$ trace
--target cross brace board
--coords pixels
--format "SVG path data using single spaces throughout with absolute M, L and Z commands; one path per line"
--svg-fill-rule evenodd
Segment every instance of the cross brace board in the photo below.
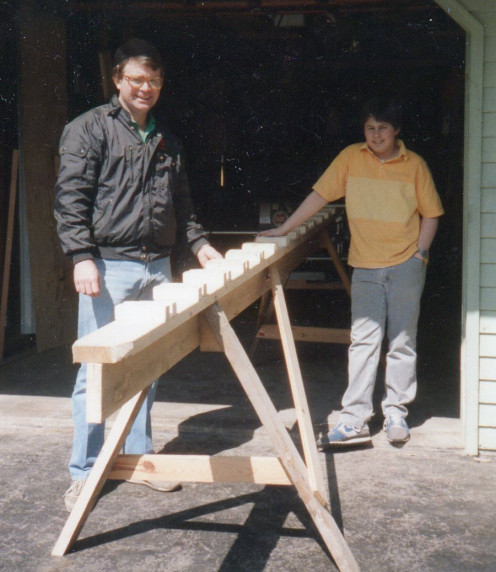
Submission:
M 115 411 L 119 412 L 93 468 L 52 552 L 56 556 L 63 556 L 76 540 L 107 479 L 179 480 L 185 482 L 245 482 L 294 486 L 340 571 L 358 571 L 358 566 L 346 542 L 328 509 L 322 472 L 281 281 L 316 247 L 318 235 L 328 219 L 328 213 L 326 209 L 286 238 L 245 244 L 240 251 L 227 251 L 224 263 L 216 263 L 206 270 L 183 274 L 183 284 L 168 284 L 158 287 L 153 302 L 130 302 L 116 308 L 116 321 L 75 342 L 73 349 L 74 360 L 88 362 L 87 401 L 88 422 L 102 422 Z M 229 457 L 197 455 L 119 455 L 121 448 L 153 381 L 201 344 L 208 331 L 225 354 L 268 434 L 277 453 L 276 457 Z M 304 460 L 298 451 L 229 321 L 267 291 L 272 292 L 302 444 Z

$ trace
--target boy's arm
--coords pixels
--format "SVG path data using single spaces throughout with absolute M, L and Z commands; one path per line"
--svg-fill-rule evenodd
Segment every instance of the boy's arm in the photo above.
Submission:
M 259 235 L 264 236 L 285 236 L 293 229 L 302 224 L 312 216 L 321 210 L 321 209 L 329 202 L 316 192 L 313 189 L 310 193 L 299 206 L 295 212 L 279 227 L 261 232 Z
M 419 235 L 417 243 L 419 250 L 415 255 L 418 259 L 426 260 L 424 256 L 420 252 L 420 250 L 428 252 L 434 239 L 439 223 L 439 217 L 423 217 L 420 224 L 420 228 Z

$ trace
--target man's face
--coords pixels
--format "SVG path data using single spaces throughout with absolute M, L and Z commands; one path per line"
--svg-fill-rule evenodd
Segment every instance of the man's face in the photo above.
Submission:
M 131 115 L 133 119 L 137 120 L 144 117 L 154 106 L 157 102 L 160 95 L 161 88 L 153 88 L 149 81 L 159 80 L 163 78 L 161 69 L 154 70 L 147 65 L 142 64 L 138 60 L 131 58 L 126 64 L 123 69 L 120 79 L 114 79 L 114 83 L 119 91 L 119 100 L 121 104 Z M 139 84 L 141 79 L 143 81 L 142 85 L 138 87 L 133 84 Z
M 373 117 L 370 117 L 366 122 L 364 126 L 364 133 L 367 145 L 378 158 L 382 160 L 387 160 L 395 156 L 397 152 L 396 137 L 399 134 L 400 130 L 393 127 L 390 123 L 378 121 Z

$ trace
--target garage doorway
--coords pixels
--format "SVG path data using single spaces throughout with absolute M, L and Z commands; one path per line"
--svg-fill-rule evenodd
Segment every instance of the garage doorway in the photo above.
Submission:
M 167 81 L 159 110 L 184 141 L 193 196 L 201 219 L 209 229 L 219 231 L 258 231 L 261 203 L 298 204 L 335 155 L 347 145 L 362 138 L 356 116 L 364 100 L 377 94 L 389 93 L 404 103 L 403 138 L 408 146 L 424 157 L 429 164 L 446 211 L 432 250 L 419 327 L 419 403 L 424 415 L 459 417 L 463 210 L 463 151 L 465 84 L 465 32 L 434 2 L 333 2 L 331 7 L 311 3 L 276 12 L 260 3 L 247 9 L 232 1 L 210 10 L 207 3 L 178 10 L 164 2 L 157 9 L 98 12 L 88 3 L 67 22 L 70 41 L 68 57 L 71 81 L 69 100 L 69 118 L 103 101 L 94 49 L 113 51 L 125 34 L 146 37 L 158 45 L 167 61 Z

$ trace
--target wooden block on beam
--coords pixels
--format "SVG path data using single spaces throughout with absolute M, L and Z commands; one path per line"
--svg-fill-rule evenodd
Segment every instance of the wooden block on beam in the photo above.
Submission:
M 298 239 L 303 234 L 300 229 L 300 227 L 296 227 L 293 231 L 289 232 L 287 236 L 290 241 L 294 241 Z
M 250 269 L 261 263 L 262 257 L 259 253 L 246 251 L 241 249 L 230 249 L 225 254 L 225 260 L 233 260 L 242 261 L 246 263 Z
M 164 322 L 168 320 L 173 316 L 177 314 L 177 306 L 175 302 L 168 303 L 164 301 L 127 301 L 119 304 L 115 308 L 115 320 L 119 322 L 143 322 L 151 324 L 158 322 Z
M 255 237 L 255 242 L 260 243 L 274 243 L 280 249 L 288 248 L 287 247 L 290 241 L 287 236 L 274 237 L 260 236 Z
M 329 214 L 328 213 L 324 213 L 320 212 L 311 217 L 311 220 L 315 221 L 316 225 L 320 225 L 321 224 L 328 218 L 329 218 Z
M 253 252 L 260 255 L 261 259 L 267 259 L 273 255 L 274 255 L 277 249 L 277 244 L 273 243 L 260 243 L 250 242 L 248 243 L 243 243 L 241 249 L 243 251 L 249 252 Z
M 316 223 L 314 220 L 310 219 L 301 225 L 299 226 L 303 226 L 306 227 L 307 231 L 307 232 L 314 229 L 316 227 Z
M 238 260 L 214 259 L 207 261 L 205 268 L 209 270 L 212 269 L 223 270 L 228 271 L 232 280 L 244 274 L 249 268 L 248 261 Z
M 176 283 L 165 283 L 153 288 L 153 299 L 159 301 L 172 302 L 176 302 L 179 312 L 179 308 L 187 307 L 198 302 L 205 293 L 201 287 L 187 285 L 181 282 Z
M 229 281 L 231 280 L 229 271 L 214 269 L 195 269 L 184 272 L 182 277 L 184 284 L 201 288 L 205 294 L 213 294 L 226 287 Z

